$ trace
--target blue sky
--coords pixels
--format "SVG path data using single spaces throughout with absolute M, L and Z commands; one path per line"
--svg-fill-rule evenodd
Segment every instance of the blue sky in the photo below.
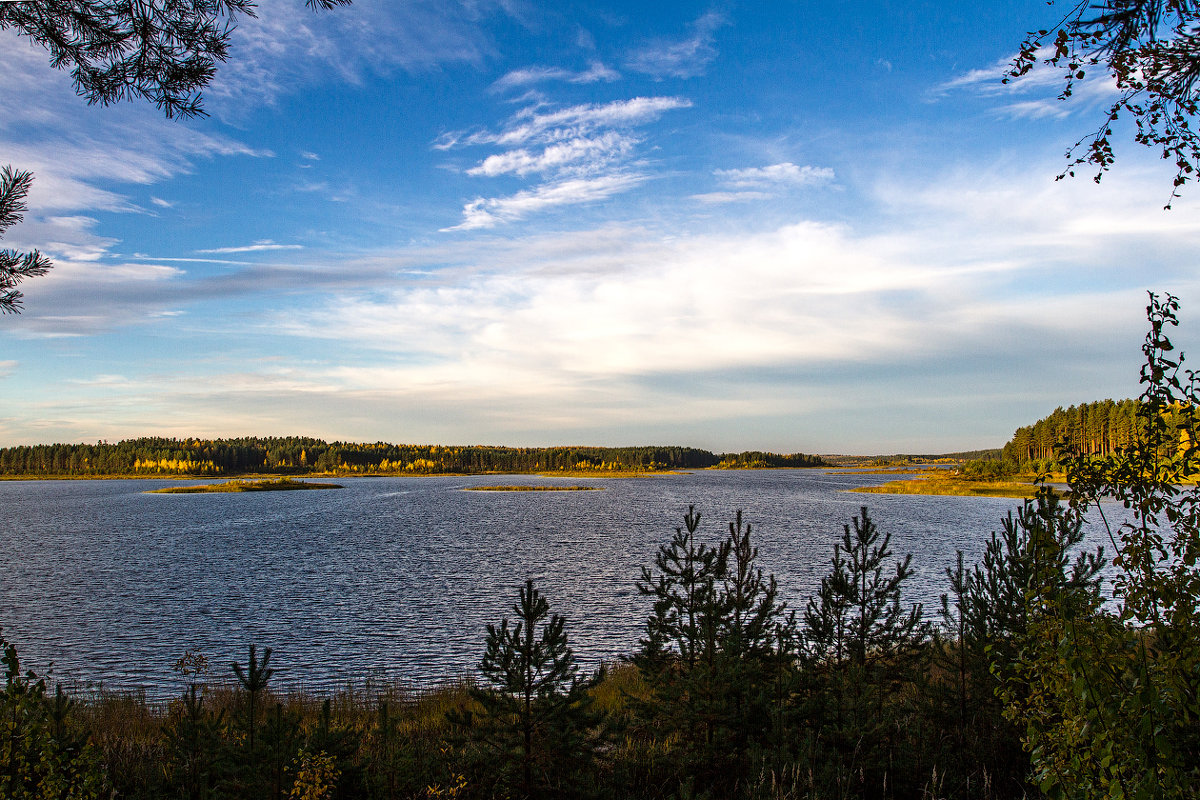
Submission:
M 205 94 L 208 119 L 171 122 L 144 104 L 89 108 L 40 51 L 8 33 L 0 37 L 0 161 L 36 173 L 25 221 L 7 232 L 3 247 L 39 248 L 57 264 L 51 275 L 25 283 L 25 314 L 0 318 L 0 445 L 138 437 L 309 434 L 329 439 L 460 444 L 684 444 L 713 449 L 824 452 L 936 452 L 994 446 L 1059 405 L 1136 394 L 1146 289 L 1180 295 L 1185 349 L 1197 297 L 1194 261 L 1200 232 L 1195 189 L 1164 213 L 1174 171 L 1121 134 L 1116 168 L 1097 186 L 1087 175 L 1056 183 L 1067 145 L 1096 128 L 1110 85 L 1090 79 L 1068 104 L 1056 101 L 1057 76 L 1036 73 L 1012 87 L 999 81 L 1026 30 L 1052 22 L 1044 2 L 715 3 L 359 2 L 331 13 L 311 14 L 296 0 L 269 0 L 236 30 L 230 59 Z

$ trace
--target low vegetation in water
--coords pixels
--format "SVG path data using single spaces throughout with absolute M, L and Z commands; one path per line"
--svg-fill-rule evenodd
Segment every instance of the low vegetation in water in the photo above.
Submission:
M 855 488 L 850 491 L 861 493 L 948 496 L 1004 497 L 1008 498 L 1031 499 L 1036 495 L 1037 487 L 1031 482 L 1007 481 L 982 481 L 968 480 L 952 477 L 927 477 L 912 479 L 891 481 L 883 485 Z
M 222 483 L 191 486 L 179 486 L 150 490 L 146 493 L 182 494 L 203 493 L 224 493 L 301 490 L 336 489 L 345 488 L 337 484 L 320 483 L 297 481 L 287 478 L 274 480 L 263 480 L 253 481 L 235 480 Z
M 568 491 L 582 491 L 603 490 L 604 487 L 574 485 L 570 486 L 535 485 L 499 485 L 497 486 L 484 486 L 464 487 L 465 491 L 519 492 L 545 492 Z

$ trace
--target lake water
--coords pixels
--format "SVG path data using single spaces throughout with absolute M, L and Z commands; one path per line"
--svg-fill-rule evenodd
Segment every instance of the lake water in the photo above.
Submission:
M 864 503 L 898 555 L 913 552 L 914 577 L 905 590 L 905 601 L 924 602 L 929 613 L 947 588 L 944 572 L 961 548 L 971 564 L 981 552 L 984 539 L 1019 500 L 851 494 L 844 489 L 884 482 L 885 476 L 831 474 L 818 470 L 716 471 L 641 479 L 560 480 L 523 476 L 345 479 L 343 490 L 228 494 L 154 495 L 145 490 L 187 482 L 154 480 L 0 482 L 0 626 L 28 666 L 43 672 L 52 662 L 55 678 L 81 685 L 172 691 L 180 684 L 170 665 L 188 649 L 207 654 L 218 678 L 228 677 L 232 659 L 244 660 L 249 643 L 274 649 L 275 685 L 321 688 L 380 678 L 423 687 L 472 672 L 482 655 L 486 625 L 507 616 L 526 577 L 532 577 L 555 611 L 567 618 L 567 637 L 582 662 L 590 667 L 634 650 L 649 606 L 634 583 L 693 503 L 702 514 L 701 533 L 713 541 L 723 536 L 739 507 L 753 527 L 763 568 L 778 575 L 783 599 L 800 611 L 826 571 L 835 540 Z M 599 485 L 603 492 L 468 492 L 467 486 L 557 483 Z

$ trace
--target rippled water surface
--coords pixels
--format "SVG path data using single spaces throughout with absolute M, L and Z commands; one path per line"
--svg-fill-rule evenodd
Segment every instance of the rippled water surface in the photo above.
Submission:
M 905 598 L 932 607 L 945 588 L 944 570 L 962 548 L 971 562 L 982 550 L 982 541 L 1017 500 L 848 494 L 849 486 L 884 482 L 886 477 L 829 474 L 816 470 L 700 473 L 647 479 L 568 481 L 604 487 L 591 492 L 467 492 L 464 486 L 556 482 L 531 476 L 348 479 L 343 490 L 228 494 L 156 495 L 143 492 L 180 481 L 0 481 L 0 625 L 27 665 L 43 671 L 52 661 L 57 678 L 112 687 L 147 687 L 153 692 L 176 684 L 170 665 L 187 649 L 200 649 L 221 672 L 252 643 L 273 648 L 277 683 L 314 687 L 381 678 L 425 685 L 473 671 L 482 653 L 486 624 L 511 615 L 518 585 L 531 576 L 566 622 L 571 644 L 586 665 L 633 651 L 649 604 L 636 592 L 635 580 L 693 503 L 703 516 L 701 529 L 711 540 L 722 536 L 738 507 L 753 526 L 764 569 L 776 574 L 789 605 L 801 608 L 827 569 L 834 541 L 864 503 L 899 555 L 913 551 L 915 574 Z

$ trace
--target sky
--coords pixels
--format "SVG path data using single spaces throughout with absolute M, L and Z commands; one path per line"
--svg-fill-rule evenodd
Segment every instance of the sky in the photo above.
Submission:
M 1137 395 L 1147 290 L 1178 295 L 1183 323 L 1172 338 L 1186 350 L 1195 329 L 1200 189 L 1188 187 L 1168 212 L 1173 168 L 1118 130 L 1116 166 L 1097 185 L 1088 171 L 1058 182 L 1067 146 L 1097 128 L 1113 87 L 1092 75 L 1068 102 L 1057 101 L 1059 76 L 1043 70 L 1007 86 L 1000 79 L 1027 31 L 1056 21 L 1044 1 L 646 3 L 501 0 L 357 0 L 352 6 L 314 14 L 298 0 L 263 0 L 256 19 L 239 18 L 228 59 L 203 95 L 207 118 L 170 121 L 146 102 L 89 107 L 38 47 L 0 31 L 0 162 L 35 173 L 24 221 L 5 232 L 1 247 L 42 250 L 56 264 L 50 275 L 24 282 L 25 313 L 0 317 L 0 446 L 164 436 L 311 435 L 329 440 L 524 446 L 674 444 L 717 450 L 834 453 L 946 452 L 1001 446 L 1017 428 L 1069 404 Z

